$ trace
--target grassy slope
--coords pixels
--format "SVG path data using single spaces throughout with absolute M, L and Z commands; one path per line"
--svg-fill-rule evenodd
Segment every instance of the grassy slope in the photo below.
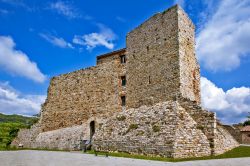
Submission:
M 37 118 L 31 117 L 26 117 L 18 115 L 5 115 L 0 113 L 0 150 L 2 150 L 6 149 L 11 142 L 15 137 L 16 136 L 19 129 L 24 128 L 28 128 L 37 121 Z
M 108 155 L 111 156 L 120 157 L 131 158 L 149 160 L 155 160 L 159 161 L 176 162 L 184 161 L 201 160 L 215 159 L 232 158 L 249 157 L 250 157 L 250 147 L 242 146 L 240 146 L 223 154 L 216 156 L 200 157 L 194 158 L 176 159 L 160 157 L 152 157 L 141 155 L 136 155 L 125 153 L 108 153 Z M 103 152 L 99 152 L 96 154 L 101 155 L 106 155 L 107 153 Z M 94 151 L 90 151 L 87 153 L 91 154 L 94 154 Z

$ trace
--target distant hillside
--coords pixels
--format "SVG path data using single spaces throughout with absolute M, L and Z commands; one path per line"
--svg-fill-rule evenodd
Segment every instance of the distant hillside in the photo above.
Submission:
M 38 118 L 36 117 L 27 117 L 19 115 L 7 115 L 0 113 L 0 123 L 5 123 L 10 122 L 15 123 L 19 123 L 29 126 L 37 122 L 38 120 Z
M 0 150 L 4 150 L 8 148 L 14 138 L 16 137 L 19 130 L 19 129 L 24 128 L 28 128 L 39 120 L 35 117 L 27 117 L 19 115 L 5 115 L 0 113 Z

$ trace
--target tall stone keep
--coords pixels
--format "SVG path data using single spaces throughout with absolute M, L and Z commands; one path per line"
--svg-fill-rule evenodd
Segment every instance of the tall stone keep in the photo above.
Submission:
M 195 53 L 194 46 L 195 42 L 194 35 L 194 26 L 192 22 L 180 7 L 176 6 L 162 13 L 159 13 L 153 16 L 138 27 L 127 34 L 127 46 L 126 50 L 127 56 L 127 88 L 126 86 L 127 94 L 127 108 L 136 108 L 145 105 L 153 105 L 157 103 L 182 97 L 195 101 L 199 104 L 200 102 L 200 74 L 199 65 L 195 57 Z

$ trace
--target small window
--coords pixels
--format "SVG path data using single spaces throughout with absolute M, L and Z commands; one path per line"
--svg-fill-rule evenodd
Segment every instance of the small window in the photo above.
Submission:
M 125 55 L 121 55 L 120 58 L 120 60 L 122 64 L 126 63 L 126 56 Z
M 122 106 L 125 106 L 126 104 L 126 96 L 121 96 Z
M 126 76 L 122 76 L 121 78 L 122 86 L 126 86 Z

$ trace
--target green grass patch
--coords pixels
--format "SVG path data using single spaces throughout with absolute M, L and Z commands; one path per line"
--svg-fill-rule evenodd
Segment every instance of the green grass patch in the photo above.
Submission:
M 120 152 L 108 152 L 110 153 L 102 152 L 97 152 L 98 155 L 104 155 L 104 157 L 107 153 L 109 156 L 120 157 L 130 158 L 148 160 L 153 160 L 157 161 L 174 162 L 188 161 L 199 160 L 205 160 L 216 159 L 235 158 L 250 157 L 250 147 L 244 146 L 240 146 L 223 154 L 216 156 L 199 157 L 193 158 L 176 159 L 170 158 L 158 157 L 154 157 L 142 155 L 132 154 Z M 95 154 L 95 152 L 93 151 L 89 151 L 86 153 L 91 154 Z

